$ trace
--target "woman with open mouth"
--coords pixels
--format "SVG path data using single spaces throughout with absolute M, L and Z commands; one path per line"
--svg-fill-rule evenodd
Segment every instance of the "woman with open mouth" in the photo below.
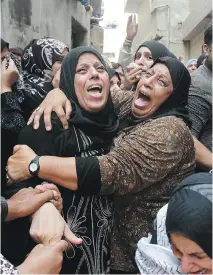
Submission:
M 105 62 L 99 53 L 95 50 L 89 47 L 79 47 L 74 49 L 64 58 L 61 69 L 60 82 L 60 87 L 72 103 L 72 114 L 68 120 L 69 128 L 65 130 L 60 123 L 59 119 L 54 115 L 52 117 L 53 128 L 51 132 L 46 132 L 44 124 L 36 132 L 31 125 L 24 128 L 20 134 L 19 139 L 20 144 L 26 144 L 32 148 L 38 155 L 49 155 L 61 157 L 87 157 L 98 156 L 108 153 L 114 136 L 116 135 L 118 128 L 118 120 L 111 100 L 109 76 Z M 87 193 L 76 193 L 66 188 L 62 187 L 60 189 L 63 200 L 63 210 L 64 218 L 73 232 L 84 241 L 80 244 L 71 246 L 64 257 L 62 269 L 62 274 L 104 274 L 108 272 L 109 268 L 110 244 L 113 221 L 113 199 L 109 196 L 90 195 Z M 26 186 L 34 187 L 41 184 L 42 180 L 38 180 L 37 176 L 39 171 L 39 159 L 35 158 L 29 167 L 30 179 L 25 181 L 23 179 L 21 184 L 12 186 L 10 192 L 14 193 Z M 48 221 L 52 215 L 53 208 L 50 215 L 45 216 L 45 227 L 47 227 Z M 42 243 L 43 239 L 32 234 L 36 241 Z M 61 226 L 60 222 L 53 223 L 53 227 Z M 39 216 L 36 216 L 35 220 L 39 222 Z M 46 205 L 45 207 L 54 207 Z
M 134 258 L 137 243 L 140 237 L 147 235 L 159 209 L 168 202 L 172 190 L 186 177 L 194 172 L 195 162 L 194 144 L 188 126 L 190 125 L 187 106 L 188 94 L 190 83 L 190 75 L 184 65 L 174 58 L 164 57 L 156 60 L 154 64 L 141 79 L 138 84 L 132 103 L 131 111 L 127 114 L 123 125 L 124 129 L 114 141 L 114 146 L 107 155 L 98 157 L 80 158 L 60 158 L 48 156 L 41 156 L 38 176 L 42 178 L 56 183 L 67 188 L 86 194 L 98 193 L 104 195 L 114 195 L 115 215 L 111 245 L 111 267 L 114 272 L 134 273 L 138 271 Z M 18 152 L 10 158 L 8 167 L 9 177 L 16 182 L 31 177 L 28 170 L 28 165 L 36 155 L 30 148 L 21 146 L 20 150 L 25 153 L 25 162 L 20 168 L 21 158 Z M 18 163 L 20 169 L 16 169 Z

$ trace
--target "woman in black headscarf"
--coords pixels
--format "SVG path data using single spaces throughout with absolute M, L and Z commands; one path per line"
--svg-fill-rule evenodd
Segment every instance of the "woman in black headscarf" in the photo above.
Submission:
M 43 38 L 41 39 L 33 39 L 26 47 L 23 52 L 22 58 L 22 62 L 23 76 L 25 84 L 25 95 L 28 107 L 32 110 L 36 108 L 41 102 L 45 97 L 49 91 L 53 89 L 52 81 L 58 69 L 60 68 L 62 60 L 69 50 L 67 46 L 62 42 L 58 40 L 50 38 Z
M 94 49 L 87 47 L 79 47 L 74 49 L 67 55 L 62 64 L 60 82 L 60 87 L 71 101 L 73 111 L 69 121 L 69 130 L 63 130 L 59 121 L 54 115 L 52 119 L 53 127 L 52 132 L 46 132 L 44 124 L 35 132 L 31 125 L 27 127 L 20 133 L 19 143 L 29 145 L 38 155 L 50 155 L 64 157 L 73 156 L 86 157 L 100 155 L 107 153 L 118 128 L 118 120 L 115 114 L 109 91 L 109 77 L 105 63 L 100 54 Z M 83 196 L 65 188 L 61 188 L 63 200 L 63 210 L 65 218 L 72 231 L 83 239 L 82 245 L 73 247 L 65 256 L 62 271 L 63 274 L 73 274 L 77 273 L 84 274 L 101 274 L 106 273 L 108 269 L 109 253 L 109 248 L 112 224 L 112 200 L 110 197 L 94 195 L 92 196 Z M 34 186 L 42 182 L 36 178 L 33 178 L 18 185 L 12 186 L 12 193 L 25 186 Z
M 141 274 L 180 274 L 184 273 L 195 274 L 212 274 L 212 175 L 209 173 L 201 173 L 190 176 L 183 180 L 181 184 L 174 190 L 168 204 L 162 207 L 158 213 L 155 221 L 152 236 L 144 237 L 138 242 L 138 248 L 136 252 L 136 261 Z
M 167 56 L 176 58 L 174 54 L 170 52 L 168 48 L 163 44 L 155 41 L 146 41 L 138 47 L 134 57 L 134 63 L 131 63 L 128 67 L 127 65 L 126 72 L 124 82 L 122 86 L 123 90 L 124 89 L 135 91 L 136 87 L 141 75 L 141 73 L 147 71 L 153 64 L 156 59 L 161 57 L 165 57 Z
M 194 144 L 187 125 L 190 125 L 187 107 L 188 92 L 190 84 L 190 76 L 185 66 L 176 59 L 170 57 L 158 58 L 152 67 L 141 77 L 132 101 L 132 107 L 126 118 L 125 128 L 114 141 L 114 148 L 105 156 L 85 158 L 56 159 L 49 157 L 42 157 L 42 161 L 46 165 L 41 165 L 40 172 L 45 179 L 52 180 L 57 178 L 57 183 L 70 189 L 89 194 L 97 192 L 103 195 L 111 194 L 117 195 L 114 200 L 115 204 L 115 217 L 111 247 L 111 265 L 112 269 L 123 272 L 132 273 L 137 272 L 134 258 L 136 243 L 141 236 L 146 236 L 150 231 L 150 227 L 158 211 L 168 200 L 172 189 L 187 176 L 193 173 L 195 164 Z M 13 163 L 10 167 L 10 176 L 15 180 L 21 180 L 15 170 L 16 155 L 10 158 Z M 29 148 L 22 148 L 28 152 L 27 164 L 31 161 L 34 155 Z M 48 174 L 46 170 L 49 160 L 54 166 L 52 174 Z M 24 164 L 21 169 L 26 177 L 27 168 Z
M 168 206 L 166 221 L 166 231 L 171 242 L 174 255 L 181 261 L 181 268 L 183 273 L 198 274 L 212 274 L 212 174 L 208 173 L 200 173 L 191 176 L 184 180 L 180 186 L 176 188 L 171 197 Z

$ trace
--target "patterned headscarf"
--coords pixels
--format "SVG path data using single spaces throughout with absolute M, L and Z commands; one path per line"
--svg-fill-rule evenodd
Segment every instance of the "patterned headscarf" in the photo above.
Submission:
M 64 50 L 69 48 L 64 43 L 52 38 L 43 38 L 41 39 L 33 39 L 29 44 L 23 51 L 22 62 L 23 76 L 25 84 L 25 96 L 28 101 L 27 104 L 29 104 L 32 109 L 36 108 L 47 94 L 47 93 L 53 89 L 51 82 L 52 80 L 52 68 L 53 64 L 57 61 L 62 61 L 61 56 Z

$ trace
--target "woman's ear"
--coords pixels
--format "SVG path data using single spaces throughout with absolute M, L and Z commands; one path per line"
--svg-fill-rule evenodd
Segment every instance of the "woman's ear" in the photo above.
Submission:
M 206 56 L 209 56 L 210 54 L 210 49 L 208 45 L 207 44 L 203 44 L 203 50 Z

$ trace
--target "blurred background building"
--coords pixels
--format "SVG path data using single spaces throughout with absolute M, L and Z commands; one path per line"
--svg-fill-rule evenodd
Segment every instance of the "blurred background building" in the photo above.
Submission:
M 203 37 L 204 31 L 207 25 L 212 19 L 212 0 L 144 0 L 125 0 L 125 4 L 124 11 L 127 13 L 134 13 L 138 14 L 139 31 L 134 41 L 133 47 L 136 49 L 144 40 L 155 40 L 164 43 L 177 57 L 182 56 L 184 60 L 194 57 L 198 57 L 202 52 Z
M 1 37 L 10 43 L 10 47 L 19 47 L 24 48 L 32 38 L 52 37 L 62 41 L 72 48 L 81 45 L 92 45 L 99 50 L 103 52 L 103 29 L 97 24 L 91 24 L 91 18 L 89 13 L 81 3 L 80 1 L 76 0 L 1 0 Z M 96 17 L 102 16 L 103 12 L 102 0 L 90 0 L 89 4 L 94 6 L 94 13 Z

